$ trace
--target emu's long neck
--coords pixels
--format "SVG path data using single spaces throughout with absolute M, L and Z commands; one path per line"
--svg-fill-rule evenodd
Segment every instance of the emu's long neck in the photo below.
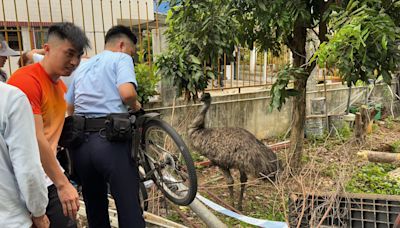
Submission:
M 205 102 L 202 107 L 200 112 L 192 122 L 190 126 L 189 127 L 189 134 L 196 130 L 201 129 L 205 127 L 205 120 L 206 114 L 210 106 L 210 104 L 209 102 Z

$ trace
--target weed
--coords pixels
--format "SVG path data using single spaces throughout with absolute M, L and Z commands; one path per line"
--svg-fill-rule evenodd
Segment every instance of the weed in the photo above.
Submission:
M 347 141 L 352 135 L 352 131 L 348 124 L 344 124 L 343 127 L 338 129 L 338 133 L 341 138 L 345 141 Z
M 198 162 L 205 161 L 205 157 L 198 153 L 193 151 L 191 151 L 191 155 L 194 162 Z
M 374 123 L 373 122 L 372 129 L 373 134 L 374 133 L 378 131 L 379 129 L 379 128 L 378 124 Z
M 386 127 L 389 129 L 393 129 L 394 127 L 394 118 L 391 116 L 389 116 L 389 117 L 385 119 Z
M 396 153 L 400 153 L 400 140 L 398 140 L 390 144 L 391 150 L 391 152 Z
M 302 157 L 301 158 L 301 162 L 304 163 L 310 162 L 311 160 L 310 156 L 307 154 L 303 153 Z
M 175 222 L 180 223 L 182 222 L 181 219 L 177 213 L 173 212 L 174 213 L 171 213 L 167 215 L 167 219 L 172 221 Z
M 326 167 L 322 172 L 321 174 L 328 177 L 333 178 L 337 176 L 339 169 L 337 164 L 333 163 L 331 165 Z

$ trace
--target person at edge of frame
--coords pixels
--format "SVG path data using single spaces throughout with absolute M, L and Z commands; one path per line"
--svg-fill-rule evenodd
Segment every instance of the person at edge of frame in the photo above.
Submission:
M 4 66 L 7 60 L 10 56 L 19 56 L 20 54 L 9 47 L 6 41 L 2 35 L 0 35 L 0 82 L 5 82 L 8 80 L 7 73 L 2 69 Z
M 49 228 L 49 221 L 45 213 L 48 202 L 44 171 L 41 165 L 39 151 L 36 140 L 33 116 L 27 97 L 19 89 L 1 82 L 0 83 L 0 166 L 0 173 L 1 177 L 0 186 L 0 227 L 10 228 L 29 227 L 33 225 L 37 228 Z

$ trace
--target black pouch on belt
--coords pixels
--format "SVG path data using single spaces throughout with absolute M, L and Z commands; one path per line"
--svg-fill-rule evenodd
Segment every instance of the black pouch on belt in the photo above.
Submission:
M 74 116 L 69 116 L 65 118 L 63 129 L 60 138 L 58 145 L 67 148 L 75 148 L 79 146 L 84 142 L 85 138 L 84 130 L 85 126 L 85 118 L 81 116 L 73 115 Z
M 113 114 L 109 114 L 106 118 L 105 125 L 106 138 L 110 141 L 119 141 L 119 142 L 131 140 L 132 136 L 132 126 L 130 118 L 129 120 L 130 115 L 127 113 L 111 113 Z

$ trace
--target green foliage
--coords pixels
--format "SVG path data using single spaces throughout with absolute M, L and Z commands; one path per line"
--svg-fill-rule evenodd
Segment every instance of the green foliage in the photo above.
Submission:
M 196 152 L 192 151 L 191 154 L 191 156 L 194 162 L 199 162 L 207 160 L 204 156 Z
M 224 52 L 227 56 L 227 61 L 233 60 L 234 47 L 239 43 L 235 36 L 237 33 L 237 22 L 233 16 L 236 9 L 231 6 L 230 1 L 224 0 L 186 0 L 182 1 L 170 1 L 172 7 L 168 14 L 167 19 L 169 27 L 166 33 L 167 39 L 169 43 L 169 51 L 157 59 L 157 65 L 162 75 L 171 79 L 176 87 L 178 97 L 184 92 L 191 97 L 196 98 L 197 92 L 205 89 L 210 79 L 215 77 L 219 59 L 223 58 Z M 205 64 L 207 66 L 205 70 L 203 68 Z M 169 71 L 167 68 L 174 69 Z M 214 70 L 211 70 L 212 66 Z
M 318 1 L 294 0 L 290 1 L 280 0 L 269 1 L 261 0 L 242 0 L 240 1 L 233 1 L 236 8 L 239 9 L 236 13 L 236 17 L 239 22 L 239 33 L 237 34 L 242 45 L 252 48 L 255 43 L 263 50 L 269 50 L 276 54 L 277 54 L 281 51 L 282 43 L 293 48 L 293 32 L 296 27 L 296 23 L 300 23 L 304 26 L 314 27 L 319 20 L 325 4 Z
M 398 140 L 394 142 L 390 144 L 390 145 L 392 152 L 396 153 L 400 153 L 400 140 Z
M 356 84 L 358 80 L 368 83 L 368 79 L 373 79 L 382 76 L 385 82 L 390 84 L 391 80 L 391 73 L 399 67 L 400 59 L 400 50 L 398 44 L 400 40 L 400 29 L 381 2 L 386 2 L 375 0 L 359 1 L 351 0 L 347 5 L 346 9 L 332 13 L 332 20 L 330 24 L 333 34 L 329 36 L 329 41 L 321 44 L 319 50 L 314 54 L 314 59 L 318 57 L 317 61 L 320 66 L 334 67 L 338 68 L 341 76 L 349 85 Z M 392 1 L 392 3 L 399 4 L 400 0 Z
M 158 69 L 157 73 L 163 77 L 171 80 L 173 85 L 176 87 L 176 95 L 179 97 L 184 92 L 191 95 L 191 97 L 197 97 L 197 93 L 204 90 L 207 86 L 209 80 L 213 77 L 213 73 L 209 67 L 203 68 L 200 60 L 195 56 L 188 53 L 181 49 L 177 49 L 174 51 L 169 51 L 160 55 L 155 63 Z
M 322 170 L 322 174 L 328 177 L 333 178 L 337 177 L 338 173 L 338 172 L 340 169 L 340 168 L 337 164 L 333 163 L 331 164 Z
M 152 39 L 150 34 L 150 37 L 147 33 L 142 36 L 142 38 L 141 43 L 137 42 L 136 46 L 136 50 L 140 50 L 140 51 L 142 55 L 142 61 L 139 62 L 144 62 L 148 60 L 149 56 L 148 57 L 149 50 L 148 50 L 150 46 L 150 54 L 154 53 L 153 52 L 152 47 Z
M 246 203 L 244 203 L 244 210 L 248 212 L 247 216 L 260 219 L 265 219 L 273 221 L 284 221 L 286 220 L 284 212 L 285 208 L 283 206 L 288 204 L 288 201 L 284 202 L 279 201 L 279 197 L 276 193 L 271 193 L 267 200 L 263 199 L 248 199 Z M 221 220 L 229 227 L 257 227 L 230 217 L 223 216 Z
M 347 123 L 345 123 L 342 128 L 337 129 L 338 131 L 339 136 L 343 139 L 346 140 L 350 139 L 350 138 L 352 135 L 352 131 L 350 127 Z
M 346 191 L 350 192 L 359 193 L 374 193 L 378 194 L 399 195 L 400 193 L 400 183 L 396 180 L 388 175 L 388 173 L 396 168 L 393 164 L 389 164 L 370 163 L 362 167 L 358 171 L 347 184 Z
M 236 9 L 231 6 L 230 1 L 224 0 L 185 0 L 179 5 L 174 6 L 169 13 L 167 19 L 169 27 L 166 33 L 170 46 L 170 50 L 174 50 L 178 47 L 186 50 L 191 54 L 200 59 L 201 63 L 206 62 L 216 67 L 218 59 L 226 52 L 228 58 L 232 58 L 234 47 L 238 42 L 234 34 L 238 32 L 237 29 L 238 24 L 236 20 L 233 16 Z
M 159 81 L 160 81 L 160 77 L 155 73 L 156 69 L 154 66 L 149 66 L 143 59 L 143 52 L 138 52 L 139 58 L 139 63 L 135 64 L 135 72 L 137 81 L 139 86 L 138 87 L 137 92 L 139 100 L 142 104 L 148 103 L 150 98 L 151 97 L 157 94 L 156 87 Z
M 174 212 L 171 209 L 171 211 L 166 217 L 167 219 L 172 221 L 174 222 L 181 223 L 183 222 L 178 213 Z
M 303 69 L 301 68 L 291 67 L 287 65 L 282 69 L 282 70 L 278 72 L 276 81 L 273 85 L 271 89 L 271 95 L 270 110 L 272 111 L 273 108 L 277 108 L 280 111 L 283 105 L 289 97 L 298 95 L 298 91 L 297 91 L 293 89 L 287 89 L 289 83 L 297 78 L 301 77 L 305 77 L 307 76 Z
M 391 129 L 395 128 L 394 127 L 394 122 L 392 117 L 390 115 L 389 117 L 385 119 L 385 124 L 386 128 Z

